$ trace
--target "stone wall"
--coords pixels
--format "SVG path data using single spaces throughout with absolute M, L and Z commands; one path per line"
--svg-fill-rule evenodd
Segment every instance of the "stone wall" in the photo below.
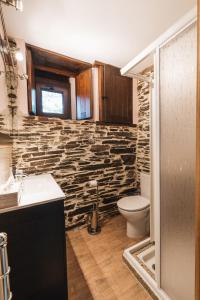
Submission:
M 58 183 L 66 194 L 65 208 L 66 220 L 66 226 L 68 229 L 86 224 L 87 215 L 96 199 L 95 189 L 87 187 L 88 181 L 96 179 L 99 183 L 100 200 L 101 200 L 100 210 L 102 218 L 117 213 L 116 201 L 122 196 L 137 192 L 140 184 L 140 171 L 150 173 L 150 91 L 149 84 L 139 80 L 138 85 L 138 96 L 139 106 L 138 127 L 118 126 L 107 126 L 85 121 L 81 122 L 77 121 L 69 121 L 51 118 L 29 117 L 22 118 L 22 128 L 13 134 L 13 165 L 19 169 L 23 169 L 26 174 L 40 174 L 45 172 L 52 173 Z M 0 115 L 0 132 L 9 133 L 6 128 L 8 127 L 6 118 Z M 150 70 L 144 73 L 146 76 L 152 74 Z
M 69 121 L 53 118 L 29 117 L 24 117 L 23 122 L 22 130 L 14 133 L 13 138 L 13 164 L 16 168 L 21 169 L 27 174 L 40 174 L 45 172 L 52 173 L 54 177 L 65 193 L 66 197 L 65 203 L 66 225 L 68 229 L 85 224 L 87 215 L 96 199 L 96 189 L 87 187 L 88 182 L 95 179 L 99 181 L 100 206 L 101 218 L 117 213 L 116 201 L 122 196 L 135 192 L 137 186 L 136 177 L 136 153 L 137 131 L 137 127 L 119 126 L 111 126 L 99 125 L 95 123 L 86 121 Z
M 140 178 L 140 172 L 150 173 L 150 159 L 151 155 L 150 150 L 150 123 L 151 125 L 150 115 L 151 89 L 149 83 L 142 81 L 138 81 L 138 120 L 137 143 L 136 149 L 137 157 L 136 161 L 137 167 L 137 178 L 138 184 L 139 186 Z M 147 70 L 142 73 L 144 76 L 148 76 L 148 77 L 153 75 L 153 72 L 151 68 Z

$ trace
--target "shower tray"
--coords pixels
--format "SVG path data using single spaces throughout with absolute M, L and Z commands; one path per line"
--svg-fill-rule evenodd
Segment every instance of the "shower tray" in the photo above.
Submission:
M 135 274 L 138 279 L 142 284 L 149 292 L 152 295 L 153 299 L 168 300 L 170 300 L 166 293 L 161 289 L 157 283 L 156 276 L 155 252 L 155 244 L 151 242 L 151 238 L 148 238 L 131 247 L 125 250 L 123 254 L 123 257 L 130 270 Z
M 155 245 L 153 244 L 149 244 L 149 245 L 140 251 L 136 256 L 139 261 L 150 275 L 154 278 L 155 278 Z

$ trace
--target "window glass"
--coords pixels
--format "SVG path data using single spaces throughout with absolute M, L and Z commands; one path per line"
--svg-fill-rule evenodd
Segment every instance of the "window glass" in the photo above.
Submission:
M 63 93 L 59 92 L 45 90 L 41 90 L 41 101 L 42 111 L 43 113 L 58 114 L 63 114 L 64 112 L 63 97 Z

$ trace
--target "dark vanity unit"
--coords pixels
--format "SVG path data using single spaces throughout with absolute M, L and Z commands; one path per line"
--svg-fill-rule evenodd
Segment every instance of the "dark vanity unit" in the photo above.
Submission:
M 43 200 L 34 201 L 34 195 L 30 195 L 31 199 L 26 195 L 19 206 L 14 209 L 8 209 L 0 210 L 0 232 L 6 232 L 8 235 L 8 259 L 11 269 L 10 278 L 11 292 L 12 290 L 14 300 L 67 300 L 66 252 L 65 230 L 64 217 L 64 201 L 61 193 L 54 199 L 52 199 L 54 193 L 50 193 L 51 200 L 47 200 L 48 191 L 44 187 Z M 26 186 L 24 191 L 26 194 Z M 27 186 L 31 183 L 30 181 Z M 36 188 L 37 191 L 37 183 Z

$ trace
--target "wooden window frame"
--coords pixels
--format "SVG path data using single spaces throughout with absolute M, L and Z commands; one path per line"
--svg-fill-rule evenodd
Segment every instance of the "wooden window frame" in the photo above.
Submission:
M 35 73 L 36 71 L 40 71 L 46 73 L 53 74 L 57 75 L 61 77 L 72 78 L 76 78 L 76 76 L 85 70 L 92 68 L 92 64 L 79 60 L 70 57 L 54 52 L 32 45 L 26 43 L 26 58 L 28 79 L 27 84 L 28 109 L 29 115 L 38 115 L 37 109 L 36 99 L 36 85 L 37 77 Z M 68 111 L 70 111 L 70 114 L 67 115 L 63 116 L 63 118 L 68 119 L 70 115 L 70 119 L 71 117 L 71 93 L 69 88 L 68 100 L 70 98 L 70 110 L 68 106 Z M 55 117 L 54 113 L 51 117 Z M 59 119 L 62 116 L 58 115 Z M 55 87 L 58 85 L 56 83 Z
M 52 117 L 64 119 L 71 119 L 71 98 L 70 85 L 68 81 L 66 81 L 66 83 L 51 79 L 45 78 L 37 78 L 36 81 L 36 115 L 41 116 Z M 41 98 L 42 90 L 44 90 L 61 93 L 63 94 L 63 98 L 64 112 L 63 114 L 45 113 L 42 110 L 42 100 Z

